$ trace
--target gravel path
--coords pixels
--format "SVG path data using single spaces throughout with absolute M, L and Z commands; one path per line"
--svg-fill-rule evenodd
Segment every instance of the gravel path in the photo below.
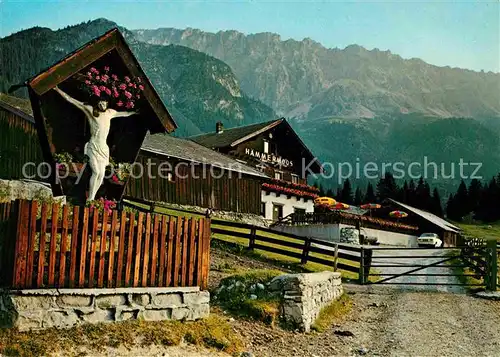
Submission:
M 369 356 L 461 356 L 500 356 L 500 301 L 492 301 L 480 299 L 467 295 L 461 287 L 441 285 L 431 286 L 381 285 L 360 285 L 343 284 L 353 302 L 353 308 L 350 314 L 338 321 L 323 333 L 304 334 L 266 326 L 261 323 L 237 319 L 230 322 L 247 342 L 247 351 L 252 352 L 254 357 L 278 356 L 289 357 Z M 392 252 L 390 258 L 377 260 L 378 264 L 394 265 L 398 262 L 402 263 L 401 267 L 383 269 L 390 274 L 411 270 L 406 264 L 428 264 L 434 262 L 444 254 L 442 250 L 426 250 L 404 251 L 398 250 Z M 211 285 L 228 274 L 216 268 L 222 267 L 243 268 L 274 268 L 269 264 L 255 261 L 226 252 L 214 252 L 210 279 Z M 394 281 L 408 282 L 412 281 L 445 283 L 456 282 L 455 277 L 432 277 L 401 277 Z M 421 255 L 431 255 L 431 258 L 416 258 L 412 261 L 396 258 L 406 254 Z M 451 272 L 450 268 L 427 268 L 418 273 L 435 273 Z M 388 251 L 378 251 L 376 255 L 388 255 Z
M 233 326 L 250 342 L 248 350 L 253 352 L 256 357 L 265 356 L 301 356 L 308 357 L 347 356 L 461 356 L 500 356 L 500 302 L 496 302 L 478 299 L 464 294 L 433 292 L 410 292 L 388 287 L 369 287 L 347 286 L 354 303 L 353 310 L 350 315 L 335 324 L 324 333 L 301 334 L 265 327 L 258 323 L 236 320 Z M 353 336 L 341 336 L 347 333 Z

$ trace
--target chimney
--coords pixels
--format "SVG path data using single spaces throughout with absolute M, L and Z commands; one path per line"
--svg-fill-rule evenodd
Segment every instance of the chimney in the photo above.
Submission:
M 223 125 L 221 121 L 218 121 L 216 124 L 216 133 L 219 134 L 223 132 Z

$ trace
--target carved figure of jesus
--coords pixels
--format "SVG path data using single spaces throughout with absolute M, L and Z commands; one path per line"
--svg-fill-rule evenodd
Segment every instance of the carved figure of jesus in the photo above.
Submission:
M 111 123 L 111 119 L 119 117 L 127 117 L 135 114 L 138 112 L 117 111 L 107 107 L 108 103 L 104 100 L 100 100 L 95 107 L 79 101 L 73 98 L 56 86 L 54 90 L 58 92 L 64 99 L 82 111 L 85 115 L 89 123 L 91 136 L 89 141 L 85 145 L 84 150 L 84 154 L 88 156 L 90 165 L 92 172 L 89 185 L 89 194 L 87 201 L 94 200 L 98 190 L 102 183 L 104 178 L 106 165 L 109 165 L 109 148 L 106 141 L 110 130 Z

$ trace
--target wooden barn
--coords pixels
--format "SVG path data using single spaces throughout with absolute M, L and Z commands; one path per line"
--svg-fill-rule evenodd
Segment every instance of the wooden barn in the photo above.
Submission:
M 44 161 L 40 146 L 29 101 L 21 99 L 0 93 L 0 179 L 12 179 L 33 178 L 37 175 L 36 166 Z
M 150 168 L 151 175 L 136 175 L 128 181 L 125 192 L 125 197 L 140 198 L 147 201 L 155 201 L 203 207 L 234 212 L 259 214 L 261 207 L 261 188 L 263 181 L 268 178 L 262 172 L 192 141 L 173 137 L 165 134 L 147 135 L 142 147 L 137 162 L 145 169 Z
M 404 219 L 404 223 L 416 226 L 418 227 L 418 235 L 425 233 L 437 233 L 443 241 L 445 246 L 455 246 L 459 235 L 460 235 L 461 229 L 442 218 L 439 217 L 431 213 L 408 205 L 397 201 L 393 199 L 388 199 L 385 203 L 384 208 L 376 211 L 377 214 L 384 214 L 387 216 L 390 211 L 395 210 L 400 210 L 408 213 L 408 217 Z
M 314 187 L 307 185 L 307 177 L 311 172 L 316 174 L 321 172 L 322 168 L 320 163 L 298 136 L 286 120 L 282 118 L 277 120 L 235 128 L 224 129 L 220 122 L 216 124 L 216 132 L 195 136 L 190 139 L 206 147 L 217 151 L 254 168 L 266 174 L 271 179 L 262 185 L 261 198 L 262 202 L 260 212 L 266 219 L 276 221 L 293 213 L 309 213 L 314 211 L 314 200 L 319 191 Z

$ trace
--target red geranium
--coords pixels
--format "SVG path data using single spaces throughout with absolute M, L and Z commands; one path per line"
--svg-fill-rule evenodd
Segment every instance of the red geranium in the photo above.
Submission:
M 85 91 L 92 97 L 96 97 L 100 100 L 103 100 L 107 101 L 109 106 L 120 107 L 124 106 L 128 109 L 133 109 L 136 105 L 136 101 L 141 98 L 141 93 L 144 89 L 141 78 L 126 76 L 121 79 L 118 75 L 110 73 L 110 66 L 106 66 L 100 71 L 93 66 L 86 74 L 86 79 L 83 86 Z

